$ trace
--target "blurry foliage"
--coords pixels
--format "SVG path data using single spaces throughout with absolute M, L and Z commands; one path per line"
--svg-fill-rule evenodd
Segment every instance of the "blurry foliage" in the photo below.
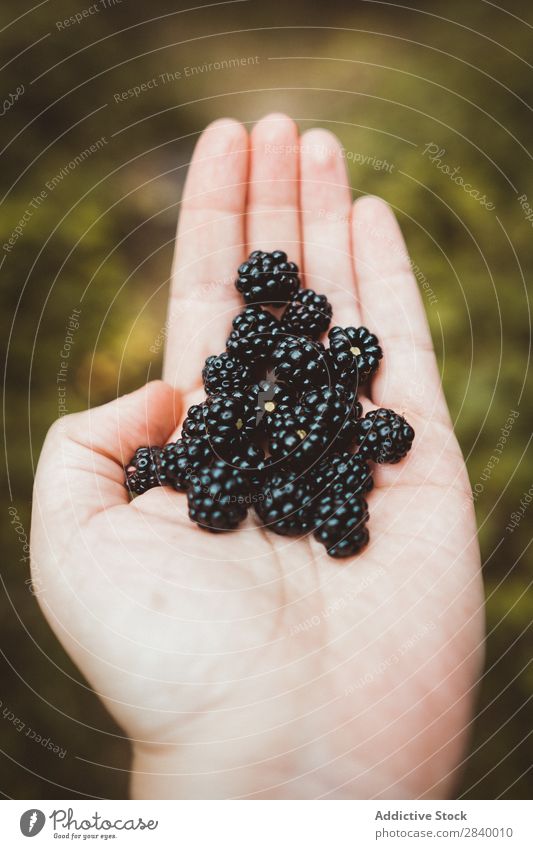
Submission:
M 149 350 L 163 325 L 176 218 L 186 165 L 198 134 L 210 120 L 229 113 L 250 125 L 271 108 L 290 112 L 303 130 L 320 123 L 338 134 L 349 152 L 388 161 L 390 172 L 348 159 L 354 192 L 382 194 L 398 212 L 414 260 L 438 299 L 426 304 L 451 409 L 473 484 L 479 482 L 511 410 L 520 410 L 502 455 L 476 499 L 488 597 L 488 657 L 472 744 L 458 793 L 481 798 L 529 796 L 531 753 L 525 742 L 531 726 L 526 703 L 533 682 L 527 636 L 532 610 L 525 593 L 531 574 L 527 515 L 511 536 L 504 528 L 531 483 L 531 467 L 523 455 L 531 431 L 523 383 L 528 366 L 530 331 L 526 288 L 531 260 L 533 235 L 516 198 L 525 192 L 533 204 L 531 157 L 531 68 L 525 62 L 531 42 L 530 8 L 526 0 L 498 9 L 493 3 L 418 2 L 419 10 L 357 2 L 321 4 L 223 4 L 185 13 L 160 0 L 146 6 L 125 0 L 60 32 L 55 23 L 77 11 L 70 0 L 41 4 L 3 32 L 4 55 L 13 59 L 2 71 L 3 98 L 23 83 L 26 91 L 2 117 L 2 242 L 8 237 L 32 199 L 69 161 L 103 135 L 107 144 L 64 177 L 34 213 L 12 251 L 3 258 L 0 322 L 8 356 L 5 415 L 9 481 L 4 516 L 12 500 L 28 535 L 32 474 L 46 430 L 57 415 L 56 375 L 67 322 L 73 306 L 83 309 L 68 369 L 68 408 L 72 411 L 103 402 L 159 373 L 162 358 Z M 68 750 L 62 760 L 29 740 L 4 719 L 0 724 L 5 775 L 2 791 L 14 797 L 125 796 L 129 749 L 48 629 L 24 581 L 29 575 L 16 534 L 9 527 L 5 543 L 2 702 L 28 725 Z M 258 56 L 258 64 L 183 78 L 117 103 L 113 95 L 162 74 L 231 57 Z M 446 150 L 442 159 L 495 204 L 494 212 L 482 208 L 422 154 L 430 142 Z M 3 0 L 2 27 L 23 13 L 19 0 Z M 16 57 L 41 36 L 40 44 Z

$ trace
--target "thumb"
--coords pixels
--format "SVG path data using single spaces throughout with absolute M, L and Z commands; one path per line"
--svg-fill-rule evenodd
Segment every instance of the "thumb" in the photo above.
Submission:
M 154 381 L 131 393 L 102 406 L 87 411 L 66 416 L 54 423 L 45 440 L 35 479 L 32 527 L 32 537 L 36 526 L 53 531 L 55 537 L 70 537 L 74 529 L 102 510 L 129 503 L 129 496 L 124 484 L 123 467 L 139 446 L 164 444 L 179 420 L 180 396 L 174 388 L 161 381 Z

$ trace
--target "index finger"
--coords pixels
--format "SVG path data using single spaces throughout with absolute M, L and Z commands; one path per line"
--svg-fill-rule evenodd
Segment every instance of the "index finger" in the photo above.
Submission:
M 163 371 L 164 379 L 186 393 L 200 385 L 202 366 L 207 356 L 223 351 L 230 328 L 232 317 L 242 304 L 233 283 L 237 268 L 244 259 L 245 245 L 244 220 L 249 156 L 247 132 L 241 124 L 228 118 L 214 121 L 202 134 L 194 151 L 183 193 L 172 272 L 170 297 L 166 330 L 166 346 Z

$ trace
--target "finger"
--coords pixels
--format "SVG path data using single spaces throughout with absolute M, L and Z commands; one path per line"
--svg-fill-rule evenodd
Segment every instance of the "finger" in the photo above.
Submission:
M 449 416 L 423 304 L 399 226 L 391 209 L 384 201 L 371 196 L 357 200 L 353 207 L 352 224 L 356 278 L 362 306 L 364 323 L 379 336 L 384 353 L 380 368 L 372 383 L 372 400 L 378 405 L 396 408 L 398 412 L 409 411 L 425 417 L 434 416 L 449 425 Z
M 306 286 L 326 295 L 333 306 L 333 323 L 342 326 L 361 324 L 352 262 L 350 224 L 351 193 L 341 144 L 333 134 L 323 129 L 314 129 L 303 134 L 301 142 L 300 169 L 301 184 L 300 197 L 304 246 L 304 267 Z
M 300 263 L 299 183 L 298 130 L 293 120 L 282 114 L 274 113 L 260 120 L 251 132 L 250 171 L 247 211 L 247 253 L 257 249 L 269 251 L 279 249 L 285 251 L 292 262 Z
M 163 373 L 166 381 L 186 391 L 199 385 L 201 370 L 206 356 L 223 351 L 233 315 L 241 304 L 234 282 L 238 265 L 243 261 L 245 250 L 244 216 L 249 153 L 247 133 L 242 125 L 232 120 L 217 120 L 205 130 L 197 143 L 184 188 L 172 274 L 167 330 L 167 341 Z
M 77 525 L 82 525 L 98 512 L 129 503 L 129 496 L 124 484 L 124 467 L 139 446 L 164 444 L 179 418 L 180 397 L 173 388 L 161 381 L 155 381 L 136 391 L 95 409 L 67 416 L 55 423 L 50 430 L 43 447 L 35 480 L 32 533 L 47 533 L 47 528 L 54 528 L 54 535 L 68 539 Z

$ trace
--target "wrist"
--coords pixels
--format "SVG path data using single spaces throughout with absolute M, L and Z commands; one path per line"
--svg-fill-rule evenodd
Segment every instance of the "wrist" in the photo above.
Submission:
M 135 745 L 133 751 L 132 776 L 130 792 L 133 798 L 213 799 L 257 798 L 291 798 L 297 796 L 309 798 L 318 794 L 317 788 L 311 789 L 306 781 L 304 762 L 309 756 L 302 748 L 294 749 L 295 742 L 279 732 L 264 733 L 261 740 L 239 738 L 222 743 L 191 743 L 156 746 Z
M 330 758 L 311 716 L 302 722 L 305 712 L 297 708 L 293 697 L 287 699 L 282 706 L 268 708 L 263 702 L 247 709 L 215 712 L 181 727 L 179 736 L 174 734 L 174 741 L 157 744 L 134 744 L 133 751 L 131 794 L 133 798 L 268 798 L 314 798 L 326 791 L 323 770 L 319 767 Z

